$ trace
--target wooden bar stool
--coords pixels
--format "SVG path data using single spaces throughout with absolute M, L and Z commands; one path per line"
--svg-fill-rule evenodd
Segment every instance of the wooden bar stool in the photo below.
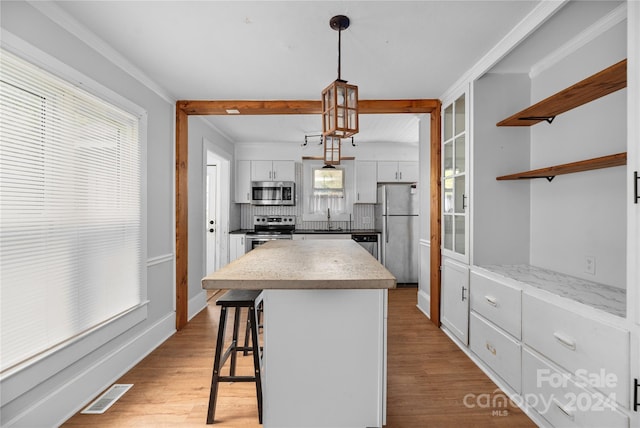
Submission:
M 214 424 L 216 402 L 219 382 L 255 382 L 258 408 L 259 423 L 262 423 L 262 392 L 260 362 L 260 354 L 258 336 L 258 324 L 256 314 L 256 305 L 262 290 L 230 290 L 217 300 L 216 304 L 221 307 L 212 378 L 207 418 L 207 424 Z M 236 367 L 236 353 L 251 351 L 253 355 L 254 367 L 254 376 L 239 376 L 235 375 Z M 247 327 L 251 336 L 251 346 L 238 346 L 238 332 L 240 324 L 240 313 L 242 308 L 248 308 L 248 322 Z M 229 347 L 222 354 L 222 348 L 224 344 L 225 329 L 227 316 L 227 308 L 235 308 L 232 341 Z M 222 376 L 220 372 L 229 357 L 231 357 L 229 376 Z

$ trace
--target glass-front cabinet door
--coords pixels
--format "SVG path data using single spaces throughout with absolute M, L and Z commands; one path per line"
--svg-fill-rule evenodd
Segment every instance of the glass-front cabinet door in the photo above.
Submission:
M 442 153 L 442 239 L 442 245 L 443 253 L 468 262 L 468 223 L 467 219 L 468 203 L 468 184 L 467 176 L 468 164 L 467 160 L 468 146 L 467 95 L 463 94 L 454 101 L 444 106 L 442 117 L 443 122 L 442 131 L 443 142 Z

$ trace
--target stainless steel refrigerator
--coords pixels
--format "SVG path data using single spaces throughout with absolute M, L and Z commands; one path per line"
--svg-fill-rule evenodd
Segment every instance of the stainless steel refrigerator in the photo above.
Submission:
M 381 237 L 382 241 L 381 247 L 382 263 L 396 278 L 398 283 L 418 283 L 418 253 L 419 221 L 418 213 L 419 205 L 417 188 L 415 184 L 380 184 L 378 188 L 377 203 L 375 207 L 375 226 L 382 231 Z

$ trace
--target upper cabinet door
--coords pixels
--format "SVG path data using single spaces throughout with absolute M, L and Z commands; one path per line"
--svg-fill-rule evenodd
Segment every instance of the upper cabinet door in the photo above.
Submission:
M 273 169 L 273 179 L 279 181 L 295 181 L 295 161 L 272 161 Z
M 442 246 L 443 254 L 468 262 L 468 222 L 469 185 L 467 177 L 468 163 L 468 105 L 467 94 L 464 93 L 454 101 L 444 106 L 442 117 L 443 122 L 442 143 L 442 228 Z
M 261 160 L 251 161 L 251 181 L 295 181 L 295 161 L 283 161 Z
M 397 182 L 410 183 L 418 181 L 418 175 L 419 167 L 418 162 L 404 161 L 378 161 L 377 182 Z
M 393 182 L 397 181 L 398 169 L 398 161 L 379 161 L 377 167 L 377 182 Z
M 236 162 L 235 200 L 236 203 L 251 203 L 251 161 L 247 160 L 240 160 Z
M 377 163 L 374 161 L 356 161 L 355 174 L 355 203 L 363 203 L 372 204 L 376 203 L 377 197 Z
M 273 166 L 271 160 L 265 161 L 251 160 L 251 181 L 270 181 L 274 180 L 273 175 Z
M 399 161 L 398 164 L 398 171 L 399 181 L 404 182 L 417 182 L 419 174 L 419 166 L 418 162 L 411 162 Z

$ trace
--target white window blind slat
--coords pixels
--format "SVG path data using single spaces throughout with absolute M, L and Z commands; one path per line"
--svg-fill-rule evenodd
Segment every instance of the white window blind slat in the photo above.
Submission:
M 142 293 L 142 188 L 141 143 L 139 139 L 138 118 L 42 70 L 3 50 L 0 59 L 0 323 L 0 371 L 5 371 L 71 339 L 140 304 Z

